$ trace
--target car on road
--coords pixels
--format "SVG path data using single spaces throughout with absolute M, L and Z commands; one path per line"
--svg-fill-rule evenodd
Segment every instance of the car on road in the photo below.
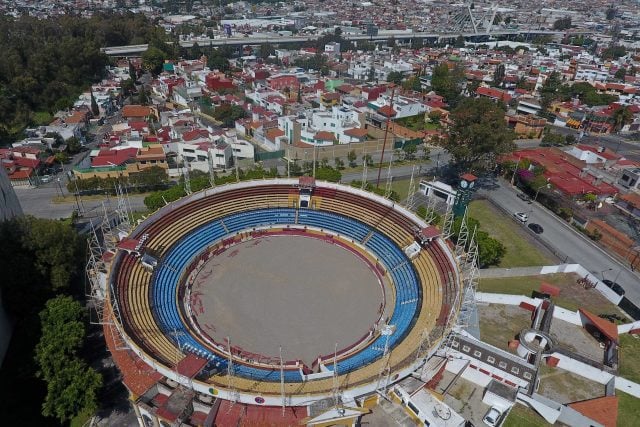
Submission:
M 49 183 L 51 180 L 52 179 L 50 175 L 43 175 L 40 179 L 42 183 Z
M 530 223 L 529 225 L 528 223 L 528 228 L 532 230 L 534 233 L 538 234 L 542 234 L 544 230 L 542 226 L 536 223 Z
M 515 218 L 519 220 L 520 222 L 525 223 L 528 221 L 528 216 L 526 213 L 522 212 L 516 212 L 513 214 Z
M 526 202 L 530 204 L 532 203 L 530 197 L 523 193 L 519 193 L 518 192 L 517 197 Z
M 484 417 L 483 420 L 484 424 L 493 427 L 498 425 L 501 417 L 502 416 L 502 412 L 495 407 L 492 407 L 487 413 Z
M 623 296 L 625 295 L 625 291 L 623 287 L 617 283 L 612 281 L 608 279 L 606 279 L 602 281 L 606 286 L 613 290 L 617 295 Z

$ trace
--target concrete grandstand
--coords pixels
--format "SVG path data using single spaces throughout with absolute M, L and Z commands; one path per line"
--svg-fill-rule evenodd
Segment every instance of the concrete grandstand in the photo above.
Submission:
M 219 409 L 225 405 L 256 405 L 275 414 L 309 422 L 317 412 L 311 408 L 321 402 L 333 399 L 333 406 L 361 407 L 367 397 L 415 372 L 438 349 L 460 307 L 461 278 L 451 245 L 432 230 L 425 239 L 427 224 L 404 207 L 362 190 L 336 184 L 304 179 L 281 179 L 243 182 L 209 189 L 186 197 L 155 212 L 118 243 L 116 251 L 104 257 L 109 261 L 105 329 L 106 340 L 133 399 L 141 425 L 150 421 L 204 425 L 230 413 Z

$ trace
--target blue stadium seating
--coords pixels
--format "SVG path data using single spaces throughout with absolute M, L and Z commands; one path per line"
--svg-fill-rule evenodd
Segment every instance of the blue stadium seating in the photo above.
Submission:
M 227 359 L 209 350 L 191 335 L 188 328 L 182 320 L 178 303 L 177 288 L 179 279 L 190 262 L 208 247 L 226 236 L 255 227 L 295 224 L 295 210 L 288 207 L 247 211 L 226 216 L 223 220 L 228 232 L 224 228 L 219 219 L 201 226 L 179 240 L 167 253 L 154 273 L 152 280 L 152 301 L 154 315 L 158 324 L 168 338 L 185 351 L 191 352 L 209 360 L 208 369 L 227 370 Z M 391 276 L 397 292 L 393 314 L 389 322 L 397 330 L 389 337 L 388 348 L 393 348 L 408 333 L 417 314 L 421 296 L 419 282 L 413 267 L 401 249 L 375 229 L 365 245 L 383 264 Z M 332 213 L 315 210 L 300 210 L 297 224 L 316 227 L 335 232 L 349 239 L 361 241 L 372 231 L 370 227 L 356 220 Z M 381 336 L 362 350 L 338 362 L 338 372 L 342 374 L 358 369 L 373 362 L 383 355 L 386 338 Z M 262 381 L 280 381 L 279 369 L 269 369 L 234 363 L 235 375 Z M 285 370 L 285 382 L 299 382 L 303 380 L 298 370 Z

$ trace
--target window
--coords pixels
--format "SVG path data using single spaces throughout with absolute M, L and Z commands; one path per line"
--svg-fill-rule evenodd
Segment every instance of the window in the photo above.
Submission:
M 421 414 L 420 413 L 419 409 L 414 405 L 410 402 L 407 402 L 407 406 L 417 415 Z
M 475 350 L 473 354 L 474 356 L 475 357 L 479 357 L 477 358 L 481 357 L 482 353 L 478 350 Z
M 514 366 L 514 367 L 511 368 L 511 371 L 512 373 L 517 375 L 518 373 L 519 375 L 519 368 Z
M 487 362 L 493 364 L 495 363 L 495 358 L 492 356 L 488 356 L 487 358 Z
M 470 351 L 470 347 L 466 345 L 463 346 L 463 350 L 464 352 L 468 352 Z
M 500 361 L 498 366 L 502 369 L 506 369 L 507 367 L 507 363 L 502 361 Z
M 457 341 L 453 341 L 452 345 L 454 348 L 458 348 L 459 346 L 459 342 Z
M 523 376 L 524 376 L 525 379 L 530 380 L 532 379 L 532 374 L 529 372 L 524 372 Z

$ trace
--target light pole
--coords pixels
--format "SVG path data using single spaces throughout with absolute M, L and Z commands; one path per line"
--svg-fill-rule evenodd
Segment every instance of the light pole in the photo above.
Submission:
M 548 182 L 543 185 L 539 187 L 536 189 L 536 193 L 533 201 L 536 202 L 538 195 L 541 189 L 545 187 L 550 188 L 550 184 Z

